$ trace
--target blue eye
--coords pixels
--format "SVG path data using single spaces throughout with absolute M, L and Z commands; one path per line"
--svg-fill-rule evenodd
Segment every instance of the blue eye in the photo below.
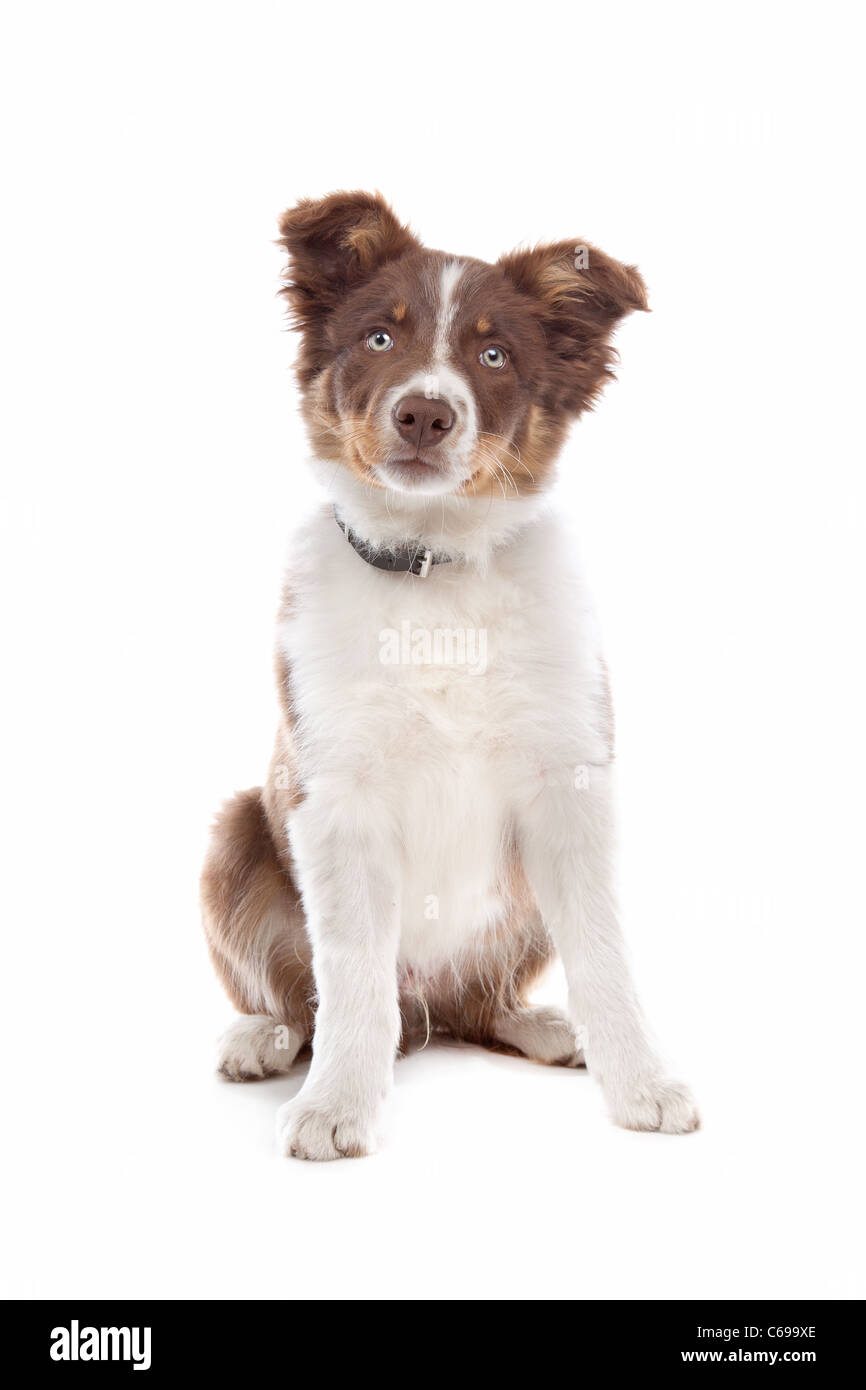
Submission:
M 507 360 L 507 356 L 504 350 L 495 346 L 491 346 L 483 351 L 480 355 L 479 360 L 485 366 L 495 370 L 501 370 L 506 364 Z
M 369 334 L 365 341 L 368 348 L 374 352 L 387 352 L 393 345 L 393 340 L 390 334 L 382 330 L 377 330 Z

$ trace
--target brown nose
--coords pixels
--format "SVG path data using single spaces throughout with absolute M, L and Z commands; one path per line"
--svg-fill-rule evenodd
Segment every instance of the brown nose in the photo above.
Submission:
M 437 445 L 452 427 L 454 418 L 451 410 L 445 400 L 412 395 L 400 400 L 394 410 L 395 423 L 399 434 L 417 449 Z

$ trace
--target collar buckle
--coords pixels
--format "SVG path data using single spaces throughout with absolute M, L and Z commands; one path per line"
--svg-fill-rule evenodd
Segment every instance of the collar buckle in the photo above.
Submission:
M 425 579 L 429 574 L 433 558 L 433 551 L 429 547 L 414 556 L 410 568 L 410 572 L 415 576 L 421 579 Z

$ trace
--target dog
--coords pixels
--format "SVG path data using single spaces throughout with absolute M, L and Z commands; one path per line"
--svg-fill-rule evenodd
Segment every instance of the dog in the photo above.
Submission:
M 610 338 L 622 316 L 648 307 L 639 272 L 574 239 L 515 251 L 493 264 L 426 249 L 378 193 L 338 192 L 319 200 L 303 200 L 280 219 L 280 242 L 288 258 L 283 289 L 300 342 L 296 371 L 315 467 L 329 500 L 293 543 L 278 623 L 276 667 L 281 716 L 266 785 L 237 794 L 218 814 L 201 880 L 204 924 L 213 963 L 240 1016 L 220 1042 L 220 1071 L 234 1081 L 285 1073 L 309 1043 L 313 1054 L 303 1088 L 277 1115 L 278 1144 L 285 1154 L 315 1161 L 374 1151 L 397 1054 L 437 1033 L 569 1068 L 585 1065 L 601 1086 L 614 1122 L 631 1129 L 685 1134 L 699 1125 L 691 1093 L 666 1075 L 647 1034 L 626 963 L 612 885 L 612 716 L 606 669 L 572 545 L 547 496 L 571 422 L 593 405 L 617 360 Z M 533 1006 L 527 996 L 556 951 L 568 981 L 569 1011 Z

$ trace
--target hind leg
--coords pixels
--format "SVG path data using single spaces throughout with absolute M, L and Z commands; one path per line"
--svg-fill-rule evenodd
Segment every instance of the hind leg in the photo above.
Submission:
M 217 818 L 202 876 L 202 900 L 204 924 L 212 959 L 224 986 L 240 1015 L 219 1041 L 218 1070 L 230 1080 L 248 1080 L 286 1072 L 313 1031 L 313 975 L 302 913 L 289 862 L 280 859 L 259 788 L 232 797 Z
M 576 1067 L 585 1066 L 582 1048 L 571 1023 L 559 1009 L 544 1007 L 524 1007 L 496 1015 L 490 1021 L 489 1030 L 493 1040 L 515 1049 L 530 1059 L 549 1064 Z
M 217 1070 L 227 1079 L 233 1081 L 248 1081 L 289 1072 L 305 1040 L 301 1033 L 288 1025 L 279 1023 L 269 1015 L 241 1015 L 220 1038 L 217 1047 Z

